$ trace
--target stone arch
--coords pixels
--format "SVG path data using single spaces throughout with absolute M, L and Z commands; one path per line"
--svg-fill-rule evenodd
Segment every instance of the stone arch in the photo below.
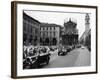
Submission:
M 45 44 L 48 45 L 49 45 L 49 41 L 50 43 L 48 36 L 45 40 Z
M 52 39 L 52 44 L 55 45 L 57 45 L 57 39 L 55 38 Z

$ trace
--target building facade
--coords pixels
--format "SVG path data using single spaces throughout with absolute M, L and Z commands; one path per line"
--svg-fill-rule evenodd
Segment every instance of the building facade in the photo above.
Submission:
M 25 45 L 29 45 L 29 44 L 33 45 L 37 45 L 39 42 L 39 32 L 40 26 L 40 22 L 26 14 L 27 13 L 23 12 L 23 44 Z
M 70 18 L 69 21 L 64 23 L 64 29 L 62 30 L 64 30 L 62 34 L 62 45 L 70 45 L 68 46 L 74 45 L 78 43 L 78 29 L 76 28 L 77 24 L 78 23 L 73 22 Z
M 40 44 L 43 45 L 55 45 L 59 44 L 60 28 L 60 25 L 54 24 L 45 23 L 41 23 L 40 28 Z
M 84 45 L 85 45 L 86 38 L 89 34 L 90 31 L 91 33 L 90 26 L 90 19 L 89 14 L 86 14 L 85 19 L 85 30 L 80 38 L 80 43 Z
M 88 12 L 85 17 L 85 31 L 84 32 L 80 38 L 80 44 L 81 44 L 88 47 L 89 50 L 91 50 L 91 35 L 90 22 L 90 18 Z

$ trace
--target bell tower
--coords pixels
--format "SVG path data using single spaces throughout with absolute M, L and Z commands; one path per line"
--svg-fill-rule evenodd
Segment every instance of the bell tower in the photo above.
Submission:
M 90 29 L 90 18 L 88 13 L 86 13 L 85 20 L 85 29 L 86 31 Z

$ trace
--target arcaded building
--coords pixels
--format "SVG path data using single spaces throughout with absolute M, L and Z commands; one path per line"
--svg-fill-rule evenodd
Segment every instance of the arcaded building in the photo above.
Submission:
M 60 28 L 60 25 L 54 24 L 45 23 L 41 23 L 40 28 L 40 44 L 43 45 L 55 45 L 59 44 Z
M 24 12 L 23 13 L 23 44 L 25 45 L 29 45 L 29 44 L 33 45 L 37 45 L 39 42 L 39 36 L 40 22 L 39 21 L 31 17 Z

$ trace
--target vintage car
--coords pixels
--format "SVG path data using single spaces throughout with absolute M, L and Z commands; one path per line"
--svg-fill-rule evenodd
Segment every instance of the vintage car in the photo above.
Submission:
M 54 48 L 50 47 L 50 51 L 54 51 Z
M 48 64 L 50 59 L 50 55 L 49 50 L 47 47 L 40 47 L 42 48 L 38 47 L 40 48 L 37 47 L 33 49 L 31 47 L 26 58 L 23 59 L 23 69 L 31 69 L 38 68 L 42 65 Z
M 25 54 L 27 54 L 25 58 L 23 58 L 23 69 L 30 69 L 37 68 L 37 62 L 38 56 L 37 52 L 35 48 L 33 49 L 34 48 L 30 48 L 28 53 L 28 50 L 27 53 L 24 52 L 24 53 L 23 57 Z
M 44 47 L 40 50 L 39 51 L 39 55 L 37 61 L 38 67 L 40 67 L 42 65 L 48 64 L 50 59 L 50 54 L 48 48 Z
M 38 67 L 37 62 L 37 56 L 30 56 L 32 57 L 27 57 L 23 62 L 23 69 L 30 69 L 37 68 Z
M 70 52 L 72 49 L 72 47 L 70 46 L 66 48 L 67 52 Z
M 80 44 L 76 46 L 77 48 L 81 48 L 81 45 Z
M 60 49 L 58 49 L 58 56 L 61 56 L 59 55 L 63 56 L 67 54 L 68 53 L 66 49 L 64 48 Z

